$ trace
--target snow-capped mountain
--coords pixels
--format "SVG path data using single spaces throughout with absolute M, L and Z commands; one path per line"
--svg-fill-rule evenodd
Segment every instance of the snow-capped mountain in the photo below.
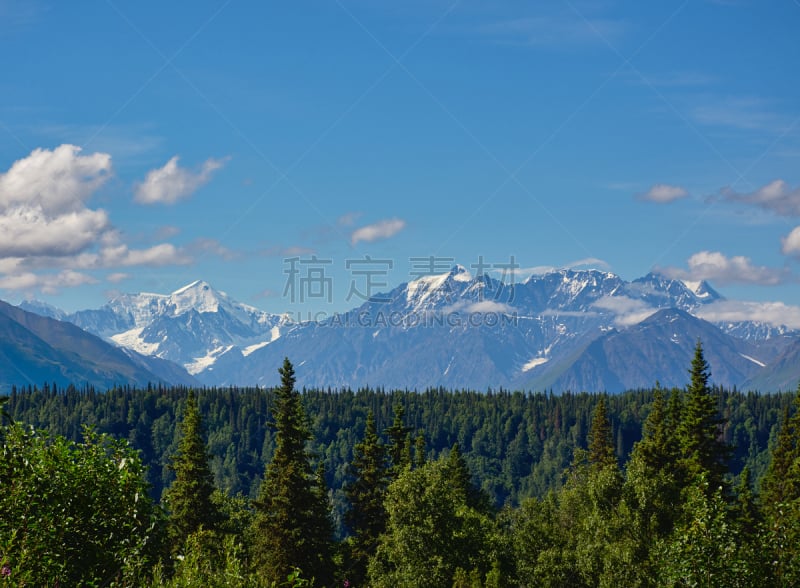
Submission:
M 160 382 L 171 384 L 196 385 L 197 381 L 180 368 L 165 361 L 141 356 L 131 351 L 121 349 L 69 323 L 22 309 L 0 301 L 0 331 L 4 335 L 0 339 L 0 393 L 8 393 L 13 385 L 55 385 L 63 387 L 73 384 L 77 386 L 90 385 L 103 389 L 117 385 L 143 385 Z
M 253 345 L 267 344 L 280 336 L 280 329 L 286 321 L 283 317 L 271 314 L 233 300 L 226 294 L 211 287 L 208 283 L 198 280 L 167 295 L 150 293 L 127 294 L 116 297 L 99 309 L 80 311 L 64 318 L 90 332 L 143 354 L 170 360 L 183 366 L 189 373 L 196 374 L 213 364 L 216 357 L 234 347 L 246 349 Z
M 714 325 L 694 318 L 724 299 L 708 283 L 674 280 L 652 273 L 631 283 L 610 272 L 591 270 L 559 270 L 533 276 L 521 283 L 505 284 L 487 275 L 472 276 L 463 266 L 455 266 L 447 273 L 425 276 L 401 285 L 345 313 L 316 322 L 292 323 L 285 316 L 270 314 L 237 302 L 200 280 L 169 294 L 129 294 L 113 299 L 101 309 L 77 312 L 64 318 L 123 347 L 179 363 L 204 384 L 277 384 L 277 368 L 286 355 L 296 362 L 299 385 L 342 387 L 369 385 L 421 389 L 433 386 L 479 389 L 503 387 L 537 389 L 555 385 L 578 389 L 626 386 L 652 373 L 651 381 L 674 382 L 686 378 L 686 366 L 677 361 L 692 350 L 696 336 L 735 351 L 715 354 L 720 366 L 712 366 L 729 384 L 758 377 L 758 372 L 789 345 L 798 333 L 749 322 Z M 682 312 L 676 324 L 654 327 L 674 317 L 658 313 L 666 308 Z M 648 348 L 646 355 L 626 347 Z M 688 350 L 675 351 L 677 340 Z
M 31 299 L 22 301 L 18 306 L 23 310 L 42 316 L 59 320 L 64 320 L 67 313 L 56 307 L 45 302 Z

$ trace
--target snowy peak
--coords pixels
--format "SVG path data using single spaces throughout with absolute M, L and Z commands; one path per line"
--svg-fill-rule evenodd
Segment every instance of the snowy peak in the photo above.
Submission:
M 173 297 L 190 294 L 190 295 L 199 292 L 203 292 L 214 291 L 210 284 L 208 282 L 201 280 L 196 280 L 172 292 L 171 296 Z
M 217 312 L 223 299 L 227 299 L 227 296 L 213 289 L 207 282 L 201 280 L 197 280 L 173 292 L 169 297 L 174 309 L 175 316 L 193 309 L 200 313 L 207 312 Z
M 405 299 L 407 304 L 417 310 L 434 306 L 439 303 L 449 304 L 474 280 L 468 270 L 463 265 L 456 265 L 446 273 L 430 275 L 426 275 L 405 284 L 406 294 Z
M 630 286 L 642 297 L 653 303 L 658 299 L 668 299 L 675 301 L 673 305 L 685 308 L 691 308 L 725 299 L 718 293 L 705 281 L 694 281 L 673 279 L 652 271 L 645 276 L 631 282 Z
M 66 313 L 62 310 L 52 305 L 42 301 L 34 299 L 25 299 L 17 306 L 26 311 L 42 316 L 59 320 L 64 320 Z
M 285 316 L 274 315 L 238 302 L 203 280 L 196 280 L 168 294 L 147 293 L 125 294 L 115 297 L 100 309 L 81 311 L 66 318 L 73 323 L 118 345 L 144 354 L 174 361 L 193 373 L 212 368 L 217 359 L 228 352 L 266 345 L 277 339 L 291 321 Z
M 695 281 L 682 280 L 682 282 L 686 287 L 689 290 L 699 299 L 720 299 L 721 297 L 705 280 Z
M 463 266 L 459 264 L 453 267 L 448 274 L 448 277 L 454 281 L 461 282 L 471 282 L 473 278 L 470 272 Z

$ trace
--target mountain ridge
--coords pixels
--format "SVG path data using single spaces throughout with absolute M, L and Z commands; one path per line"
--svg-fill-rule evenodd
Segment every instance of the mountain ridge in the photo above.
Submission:
M 37 385 L 47 382 L 55 382 L 61 385 L 76 384 L 88 384 L 103 388 L 126 384 L 139 385 L 162 382 L 172 384 L 195 384 L 195 380 L 176 366 L 159 365 L 150 358 L 132 356 L 130 352 L 116 347 L 71 323 L 36 314 L 0 301 L 0 328 L 4 335 L 0 344 L 0 389 L 7 392 L 13 384 Z
M 720 384 L 737 385 L 752 378 L 789 345 L 797 332 L 751 322 L 712 324 L 693 315 L 724 299 L 709 283 L 674 280 L 653 272 L 630 282 L 608 271 L 563 269 L 534 275 L 520 283 L 506 284 L 487 275 L 474 276 L 458 264 L 445 273 L 419 277 L 372 298 L 353 309 L 313 322 L 292 322 L 287 315 L 271 314 L 238 302 L 199 279 L 169 294 L 140 293 L 120 295 L 99 309 L 74 312 L 64 318 L 119 345 L 180 364 L 204 385 L 252 384 L 276 384 L 275 367 L 287 356 L 298 359 L 298 385 L 345 387 L 368 385 L 420 389 L 432 386 L 480 388 L 495 387 L 582 389 L 611 388 L 610 392 L 644 384 L 641 376 L 633 377 L 615 357 L 634 356 L 632 346 L 649 348 L 650 356 L 638 373 L 653 373 L 651 381 L 673 382 L 685 376 L 685 365 L 679 368 L 667 340 L 652 341 L 642 332 L 646 326 L 671 318 L 659 312 L 675 308 L 684 330 L 715 341 L 726 349 L 746 348 L 743 355 L 756 358 L 757 364 L 728 352 L 718 371 Z M 671 373 L 656 373 L 660 355 L 670 358 Z M 665 339 L 664 327 L 648 336 Z

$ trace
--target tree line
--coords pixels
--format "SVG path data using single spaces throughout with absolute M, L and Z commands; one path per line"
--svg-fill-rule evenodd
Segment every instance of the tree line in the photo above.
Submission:
M 92 390 L 14 390 L 6 406 L 9 418 L 50 429 L 52 437 L 17 424 L 4 425 L 0 508 L 5 513 L 0 546 L 2 573 L 27 585 L 64 584 L 81 572 L 80 584 L 178 586 L 201 585 L 427 586 L 794 585 L 800 578 L 800 396 L 744 394 L 711 387 L 708 366 L 698 343 L 687 389 L 634 391 L 621 396 L 450 392 L 296 391 L 292 363 L 281 366 L 282 385 L 274 390 L 119 389 L 102 394 Z M 103 549 L 81 550 L 97 536 L 102 536 Z M 81 566 L 70 551 L 93 554 Z M 68 488 L 80 481 L 87 490 L 72 496 Z M 80 437 L 77 422 L 94 425 Z M 153 487 L 147 496 L 146 462 Z M 229 440 L 227 447 L 216 447 L 215 438 Z

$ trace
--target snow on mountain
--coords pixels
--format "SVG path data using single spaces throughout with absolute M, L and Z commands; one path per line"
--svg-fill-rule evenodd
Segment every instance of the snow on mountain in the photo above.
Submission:
M 625 341 L 644 342 L 641 337 L 618 336 L 667 308 L 695 315 L 724 299 L 706 283 L 675 280 L 653 273 L 631 282 L 605 271 L 564 269 L 533 276 L 520 283 L 505 283 L 486 274 L 474 277 L 462 266 L 455 266 L 448 272 L 420 277 L 364 302 L 361 306 L 318 322 L 293 323 L 285 316 L 270 314 L 236 301 L 201 279 L 168 294 L 144 293 L 119 295 L 101 308 L 64 316 L 70 321 L 125 348 L 178 363 L 201 382 L 211 385 L 276 383 L 276 368 L 286 355 L 304 363 L 298 374 L 299 386 L 348 386 L 373 385 L 421 389 L 431 386 L 482 388 L 504 386 L 529 388 L 558 382 L 576 385 L 602 373 L 613 379 L 596 380 L 607 384 L 632 381 L 629 376 L 638 369 L 642 375 L 659 363 L 653 357 L 624 373 L 616 366 L 613 377 L 603 363 L 625 355 Z M 748 321 L 711 326 L 723 337 L 749 342 L 734 361 L 758 368 L 751 358 L 766 364 L 792 342 L 797 334 Z M 692 348 L 695 340 L 684 331 L 691 322 L 682 321 L 664 342 L 671 346 Z M 585 374 L 569 375 L 571 367 L 580 357 Z M 734 378 L 745 372 L 738 364 L 736 369 L 725 367 Z M 677 373 L 664 375 L 674 379 L 685 376 L 685 366 Z M 600 342 L 614 357 L 600 356 Z M 630 361 L 635 365 L 637 355 L 631 350 Z
M 219 356 L 235 348 L 251 349 L 268 344 L 278 338 L 287 321 L 286 317 L 270 314 L 248 305 L 237 302 L 221 291 L 216 290 L 205 281 L 197 280 L 169 294 L 145 293 L 119 295 L 99 309 L 82 311 L 66 316 L 66 319 L 91 332 L 106 338 L 119 345 L 144 354 L 170 360 L 180 364 L 193 375 L 211 368 Z
M 17 306 L 20 308 L 28 312 L 58 320 L 63 320 L 67 313 L 60 309 L 45 302 L 37 300 L 24 300 Z

